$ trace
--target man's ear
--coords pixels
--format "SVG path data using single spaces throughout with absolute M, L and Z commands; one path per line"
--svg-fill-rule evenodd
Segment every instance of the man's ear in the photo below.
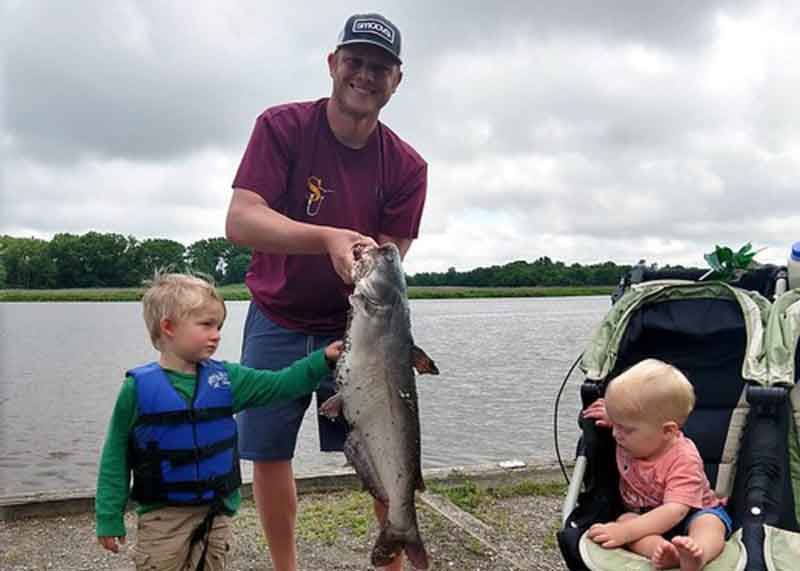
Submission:
M 332 78 L 337 64 L 336 58 L 337 58 L 336 52 L 330 52 L 327 58 L 327 62 L 329 67 L 329 74 Z
M 395 84 L 393 89 L 392 90 L 392 94 L 396 91 L 400 84 L 403 78 L 403 74 L 402 70 L 398 70 L 398 74 L 396 84 Z

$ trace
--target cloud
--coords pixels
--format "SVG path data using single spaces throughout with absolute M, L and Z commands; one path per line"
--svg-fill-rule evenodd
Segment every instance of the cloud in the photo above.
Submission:
M 60 232 L 83 233 L 90 229 L 102 232 L 130 234 L 139 239 L 169 237 L 187 245 L 195 240 L 224 234 L 224 212 L 230 197 L 231 173 L 238 161 L 238 157 L 207 151 L 171 161 L 132 161 L 125 159 L 104 160 L 90 159 L 67 165 L 44 166 L 36 161 L 18 160 L 9 162 L 0 180 L 3 189 L 2 200 L 6 217 L 4 233 L 21 236 L 49 237 Z
M 381 118 L 420 151 L 430 164 L 429 194 L 420 237 L 408 257 L 408 271 L 461 269 L 545 256 L 570 262 L 635 261 L 642 257 L 663 263 L 703 264 L 702 255 L 719 242 L 737 247 L 747 241 L 768 249 L 758 259 L 780 262 L 797 233 L 800 210 L 794 199 L 800 167 L 800 74 L 791 59 L 799 50 L 800 8 L 772 1 L 699 1 L 688 11 L 677 2 L 503 2 L 502 8 L 477 1 L 462 2 L 457 9 L 444 3 L 380 2 L 376 8 L 401 25 L 404 41 L 404 81 Z M 2 111 L 0 196 L 5 214 L 0 233 L 48 237 L 57 232 L 95 230 L 190 241 L 221 234 L 232 179 L 256 116 L 269 105 L 324 96 L 331 90 L 325 59 L 346 16 L 363 8 L 359 3 L 170 3 L 120 1 L 56 3 L 10 1 L 3 5 Z

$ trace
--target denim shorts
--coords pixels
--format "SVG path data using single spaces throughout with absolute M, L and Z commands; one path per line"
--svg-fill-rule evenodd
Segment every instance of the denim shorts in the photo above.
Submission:
M 722 505 L 712 508 L 692 508 L 685 518 L 663 536 L 667 539 L 677 536 L 687 535 L 691 524 L 695 519 L 702 515 L 709 513 L 718 517 L 724 525 L 725 529 L 725 539 L 727 540 L 732 533 L 733 522 L 730 516 Z
M 237 416 L 239 437 L 238 444 L 241 458 L 253 461 L 291 460 L 294 455 L 298 433 L 305 413 L 311 401 L 311 395 L 294 400 L 243 410 Z M 339 337 L 313 335 L 286 329 L 269 320 L 257 305 L 251 302 L 244 326 L 241 361 L 244 366 L 260 369 L 279 370 L 327 345 Z M 333 420 L 317 415 L 320 449 L 324 451 L 342 451 L 347 433 L 346 422 L 341 418 Z M 316 394 L 317 408 L 336 392 L 333 375 L 328 375 L 321 382 Z

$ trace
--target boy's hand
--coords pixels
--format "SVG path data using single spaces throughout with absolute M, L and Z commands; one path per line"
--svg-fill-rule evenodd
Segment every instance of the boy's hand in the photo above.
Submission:
M 117 542 L 118 539 L 120 545 L 126 543 L 126 536 L 113 537 L 115 536 L 104 536 L 102 537 L 98 537 L 98 543 L 105 549 L 114 553 L 118 553 L 120 548 Z
M 601 398 L 596 400 L 588 407 L 582 413 L 583 418 L 595 419 L 597 426 L 604 427 L 610 427 L 613 425 L 607 415 L 604 399 Z
M 616 522 L 602 524 L 595 524 L 590 527 L 588 533 L 588 537 L 596 543 L 600 544 L 604 548 L 608 549 L 623 546 L 630 542 L 628 530 L 624 524 Z
M 344 344 L 342 340 L 338 340 L 333 342 L 326 347 L 324 352 L 326 360 L 331 365 L 335 365 L 342 353 L 344 348 Z

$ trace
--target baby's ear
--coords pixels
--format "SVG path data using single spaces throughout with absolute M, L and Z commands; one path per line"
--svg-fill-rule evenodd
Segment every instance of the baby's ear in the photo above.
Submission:
M 677 422 L 673 421 L 667 421 L 662 425 L 662 429 L 665 435 L 676 435 L 680 431 L 680 427 Z

